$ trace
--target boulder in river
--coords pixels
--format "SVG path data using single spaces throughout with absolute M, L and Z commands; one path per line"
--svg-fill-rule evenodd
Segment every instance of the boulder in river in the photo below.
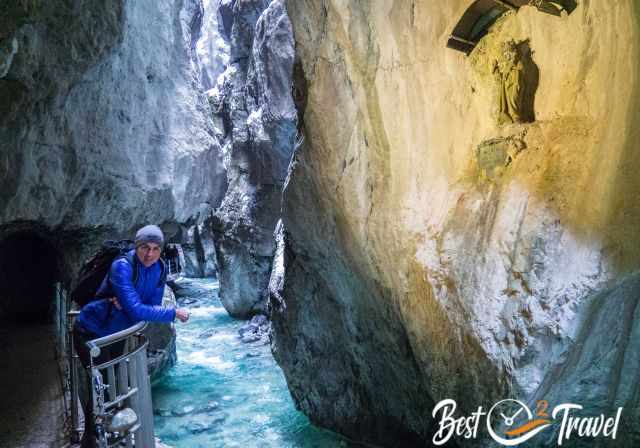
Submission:
M 265 315 L 256 315 L 238 330 L 242 342 L 249 343 L 261 341 L 261 342 L 268 343 L 271 329 L 271 324 Z

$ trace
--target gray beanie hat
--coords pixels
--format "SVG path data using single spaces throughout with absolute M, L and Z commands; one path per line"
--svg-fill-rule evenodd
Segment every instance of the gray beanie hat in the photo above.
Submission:
M 164 243 L 164 237 L 163 233 L 159 227 L 155 225 L 146 225 L 137 231 L 135 238 L 135 243 L 136 247 L 148 242 L 155 243 L 162 246 Z

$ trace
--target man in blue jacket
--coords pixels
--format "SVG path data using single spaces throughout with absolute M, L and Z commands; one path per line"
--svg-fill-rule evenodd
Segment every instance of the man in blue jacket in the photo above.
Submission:
M 160 258 L 164 241 L 164 236 L 160 228 L 154 225 L 147 225 L 138 231 L 135 238 L 135 249 L 113 261 L 109 272 L 103 281 L 97 293 L 97 297 L 110 297 L 92 301 L 83 307 L 74 325 L 74 345 L 84 367 L 89 368 L 90 359 L 86 342 L 93 339 L 109 335 L 130 327 L 141 321 L 172 322 L 177 319 L 184 323 L 190 318 L 187 309 L 161 306 L 165 286 Z M 94 428 L 91 402 L 83 405 L 85 413 L 85 430 L 82 441 L 82 448 L 91 448 L 95 446 Z M 115 348 L 111 352 L 107 349 L 103 350 L 100 356 L 94 362 L 99 364 L 120 355 L 122 348 Z

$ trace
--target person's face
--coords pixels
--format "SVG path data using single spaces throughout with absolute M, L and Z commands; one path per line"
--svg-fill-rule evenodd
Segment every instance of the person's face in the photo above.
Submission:
M 155 243 L 149 242 L 141 245 L 136 248 L 136 254 L 139 260 L 145 267 L 149 267 L 159 260 L 161 253 L 161 246 Z

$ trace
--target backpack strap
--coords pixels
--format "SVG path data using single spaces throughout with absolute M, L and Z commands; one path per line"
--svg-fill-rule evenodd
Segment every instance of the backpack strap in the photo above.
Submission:
M 158 262 L 160 263 L 161 272 L 158 283 L 157 287 L 159 288 L 165 285 L 166 284 L 167 274 L 167 268 L 165 260 L 163 258 L 159 258 Z
M 135 288 L 137 282 L 139 273 L 138 272 L 138 262 L 135 256 L 135 252 L 131 258 L 127 252 L 116 257 L 113 261 L 114 262 L 119 259 L 123 259 L 127 261 L 131 265 L 132 269 L 132 283 Z M 110 270 L 107 274 L 110 275 Z
M 130 260 L 129 257 L 130 256 L 126 256 L 127 261 L 131 264 L 132 268 L 132 283 L 134 287 L 135 288 L 138 278 L 139 273 L 138 270 L 138 266 L 139 262 L 134 252 Z
M 119 259 L 123 259 L 127 261 L 132 267 L 132 281 L 134 289 L 138 278 L 138 267 L 136 263 L 135 252 L 132 260 L 126 252 L 116 257 L 112 262 L 112 263 Z M 109 320 L 114 307 L 113 303 L 109 302 L 109 305 L 105 321 Z M 111 281 L 110 280 L 110 268 L 107 274 L 107 282 Z

